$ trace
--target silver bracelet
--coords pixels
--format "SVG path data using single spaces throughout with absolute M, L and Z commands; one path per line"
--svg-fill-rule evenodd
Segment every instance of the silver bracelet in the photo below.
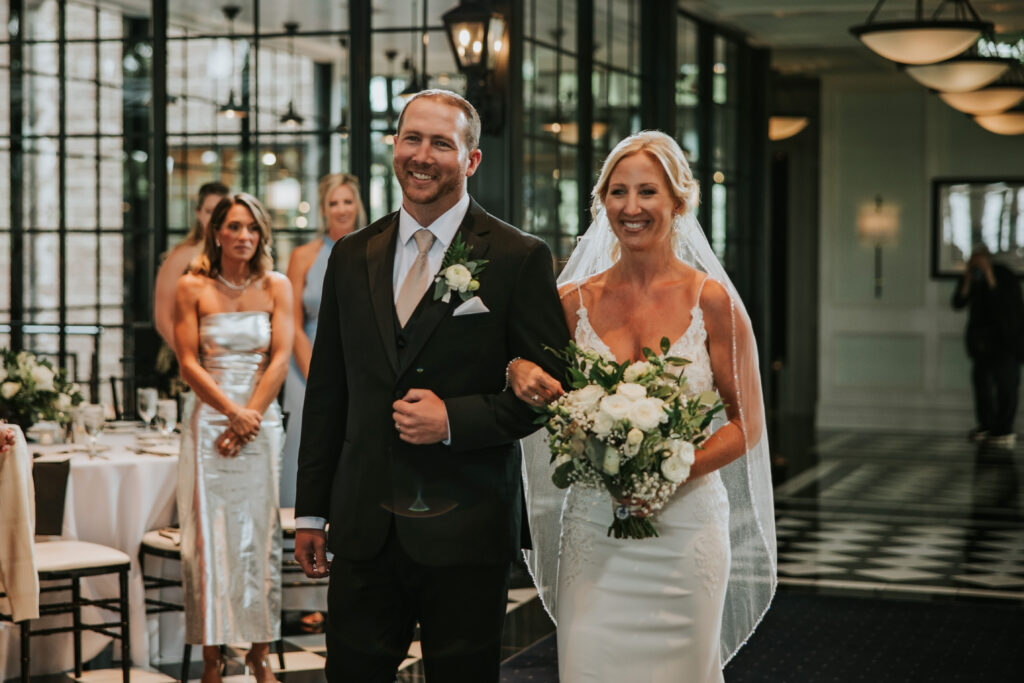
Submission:
M 509 361 L 506 367 L 505 373 L 505 377 L 506 381 L 504 386 L 503 391 L 507 391 L 510 387 L 511 380 L 509 375 L 511 368 L 512 364 L 517 361 L 522 360 L 521 357 L 515 357 Z

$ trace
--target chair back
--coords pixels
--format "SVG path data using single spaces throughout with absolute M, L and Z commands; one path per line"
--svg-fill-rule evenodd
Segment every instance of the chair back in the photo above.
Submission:
M 24 436 L 18 426 L 8 425 L 16 434 L 15 443 L 4 453 L 0 454 L 0 547 L 0 589 L 5 595 L 0 600 L 0 613 L 5 614 L 14 621 L 38 618 L 39 587 L 33 539 L 34 505 L 31 459 Z
M 32 473 L 36 516 L 35 527 L 35 535 L 57 536 L 62 535 L 67 483 L 70 469 L 70 460 L 66 459 L 61 461 L 51 462 L 33 462 Z

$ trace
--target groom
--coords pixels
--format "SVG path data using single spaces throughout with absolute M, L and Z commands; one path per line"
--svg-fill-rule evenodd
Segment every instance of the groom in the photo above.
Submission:
M 392 163 L 403 194 L 400 210 L 341 240 L 333 249 L 326 274 L 303 414 L 296 501 L 296 557 L 309 577 L 329 576 L 326 675 L 331 682 L 392 683 L 419 623 L 424 665 L 428 682 L 497 682 L 510 564 L 528 535 L 523 517 L 520 460 L 514 440 L 535 430 L 531 409 L 504 389 L 506 365 L 515 357 L 529 358 L 557 377 L 564 373 L 544 346 L 563 348 L 570 339 L 556 291 L 550 252 L 544 243 L 492 217 L 467 195 L 466 181 L 480 166 L 480 121 L 473 106 L 455 93 L 432 89 L 415 95 L 401 112 Z M 443 265 L 474 266 L 477 289 L 460 296 L 467 283 L 461 268 L 439 286 L 433 280 Z M 329 521 L 329 541 L 322 528 Z

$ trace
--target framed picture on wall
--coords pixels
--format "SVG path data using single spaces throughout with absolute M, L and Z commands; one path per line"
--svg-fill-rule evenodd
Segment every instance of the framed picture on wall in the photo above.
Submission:
M 937 178 L 932 181 L 932 275 L 937 278 L 961 276 L 974 249 L 983 244 L 988 248 L 994 259 L 1008 267 L 1020 277 L 1024 277 L 1024 178 Z

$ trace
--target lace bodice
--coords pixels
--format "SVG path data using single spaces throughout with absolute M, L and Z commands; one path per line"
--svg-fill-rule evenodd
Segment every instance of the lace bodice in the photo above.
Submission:
M 697 301 L 691 309 L 691 321 L 687 329 L 671 346 L 666 355 L 684 358 L 691 362 L 684 367 L 684 374 L 687 380 L 687 393 L 691 395 L 714 389 L 714 380 L 707 345 L 707 334 L 699 301 L 705 278 L 698 293 Z M 585 349 L 593 351 L 608 359 L 617 360 L 611 350 L 594 329 L 589 319 L 588 312 L 580 295 L 580 305 L 577 311 L 578 319 L 574 335 L 576 344 Z

